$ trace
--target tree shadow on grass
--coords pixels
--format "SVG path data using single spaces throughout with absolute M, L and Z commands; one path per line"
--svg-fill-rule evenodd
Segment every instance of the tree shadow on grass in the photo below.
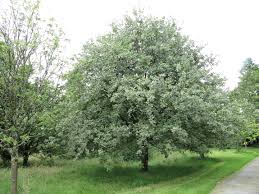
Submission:
M 173 163 L 167 163 L 151 164 L 148 172 L 141 172 L 138 165 L 120 166 L 119 165 L 113 168 L 109 171 L 105 168 L 99 164 L 82 167 L 79 169 L 74 169 L 75 176 L 83 177 L 97 185 L 100 184 L 108 184 L 109 186 L 118 188 L 119 190 L 123 188 L 134 188 L 144 186 L 151 184 L 157 184 L 161 182 L 168 181 L 173 181 L 179 178 L 186 176 L 191 176 L 196 173 L 200 171 L 207 170 L 208 166 L 212 166 L 220 161 L 218 159 L 210 158 L 203 160 L 196 158 L 189 158 L 184 160 Z

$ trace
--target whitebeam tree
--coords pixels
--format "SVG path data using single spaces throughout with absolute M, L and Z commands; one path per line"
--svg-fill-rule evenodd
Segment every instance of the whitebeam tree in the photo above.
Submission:
M 37 138 L 37 133 L 33 132 L 39 115 L 45 110 L 50 108 L 51 104 L 57 97 L 55 92 L 59 90 L 59 80 L 62 73 L 62 69 L 64 62 L 60 56 L 62 49 L 63 33 L 54 22 L 52 19 L 48 20 L 43 20 L 40 18 L 39 9 L 40 2 L 25 0 L 20 1 L 10 0 L 8 9 L 1 13 L 0 24 L 0 108 L 1 112 L 0 125 L 0 149 L 8 151 L 11 156 L 11 194 L 17 194 L 18 158 L 18 151 L 19 147 L 25 144 L 34 138 Z
M 124 22 L 112 25 L 112 32 L 100 37 L 95 41 L 90 42 L 85 45 L 78 63 L 70 74 L 67 86 L 67 94 L 73 106 L 64 128 L 73 129 L 70 133 L 71 141 L 69 145 L 70 150 L 78 156 L 85 156 L 91 154 L 125 160 L 132 159 L 140 159 L 144 171 L 148 171 L 149 149 L 156 149 L 167 155 L 172 149 L 187 149 L 200 153 L 203 157 L 210 145 L 220 145 L 220 137 L 227 136 L 234 133 L 235 125 L 230 121 L 225 121 L 223 112 L 219 107 L 228 106 L 228 100 L 221 88 L 223 83 L 221 79 L 210 71 L 215 63 L 213 58 L 202 53 L 201 49 L 185 36 L 181 34 L 174 21 L 150 17 L 146 17 L 136 12 L 133 17 L 127 16 Z M 203 141 L 203 137 L 208 139 Z

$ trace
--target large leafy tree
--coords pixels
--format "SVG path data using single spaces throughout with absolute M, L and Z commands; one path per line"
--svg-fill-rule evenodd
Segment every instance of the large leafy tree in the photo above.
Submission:
M 126 160 L 133 159 L 140 159 L 144 171 L 148 170 L 149 149 L 156 149 L 167 155 L 172 149 L 188 149 L 199 153 L 203 156 L 211 145 L 221 145 L 221 137 L 228 136 L 234 131 L 233 121 L 226 118 L 234 118 L 233 114 L 223 107 L 230 104 L 221 88 L 223 82 L 214 74 L 210 72 L 211 68 L 215 63 L 213 58 L 202 54 L 201 48 L 197 46 L 187 37 L 183 36 L 173 20 L 169 20 L 143 16 L 141 13 L 136 12 L 133 17 L 127 16 L 123 22 L 112 26 L 112 32 L 100 37 L 95 41 L 91 41 L 85 45 L 75 69 L 70 73 L 67 85 L 67 95 L 71 102 L 69 114 L 63 124 L 67 129 L 71 129 L 69 145 L 70 151 L 78 156 L 96 155 Z M 223 118 L 228 113 L 229 117 Z
M 0 20 L 0 107 L 1 111 L 0 138 L 0 143 L 1 149 L 7 151 L 11 156 L 11 176 L 12 184 L 11 193 L 17 193 L 18 159 L 19 149 L 28 155 L 31 150 L 33 145 L 41 140 L 43 131 L 37 126 L 43 113 L 51 108 L 56 102 L 59 97 L 59 78 L 62 71 L 63 60 L 60 58 L 61 46 L 61 42 L 63 34 L 56 25 L 52 21 L 48 21 L 41 20 L 39 13 L 39 1 L 10 1 L 10 7 L 2 16 Z

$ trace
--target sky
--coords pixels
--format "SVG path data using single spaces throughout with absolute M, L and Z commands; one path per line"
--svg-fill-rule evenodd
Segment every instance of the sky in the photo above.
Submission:
M 201 45 L 206 45 L 204 53 L 212 53 L 217 56 L 219 63 L 215 71 L 223 75 L 227 80 L 226 84 L 228 88 L 232 89 L 237 85 L 239 78 L 239 72 L 244 60 L 249 57 L 253 58 L 255 62 L 259 63 L 259 27 L 258 23 L 259 13 L 258 9 L 259 5 L 259 0 L 165 0 L 42 0 L 42 10 L 43 16 L 54 17 L 64 30 L 68 39 L 70 39 L 70 44 L 67 51 L 72 55 L 79 52 L 83 44 L 88 40 L 96 37 L 109 31 L 111 22 L 121 21 L 124 15 L 131 13 L 133 9 L 143 9 L 146 14 L 157 16 L 173 17 L 182 29 L 182 32 Z

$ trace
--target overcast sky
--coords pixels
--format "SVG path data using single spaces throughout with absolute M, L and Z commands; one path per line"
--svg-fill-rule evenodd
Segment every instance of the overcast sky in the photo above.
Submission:
M 259 27 L 258 23 L 259 15 L 259 0 L 165 0 L 42 0 L 44 16 L 53 16 L 63 28 L 68 37 L 71 41 L 68 50 L 71 54 L 78 52 L 83 44 L 89 39 L 93 38 L 110 30 L 110 24 L 115 21 L 122 19 L 124 15 L 131 12 L 133 8 L 137 8 L 144 9 L 146 14 L 151 14 L 155 16 L 163 16 L 175 18 L 179 26 L 183 28 L 183 33 L 190 36 L 194 40 L 200 44 L 206 45 L 206 52 L 211 52 L 218 56 L 219 64 L 216 71 L 222 73 L 227 79 L 227 86 L 231 88 L 235 87 L 238 81 L 239 71 L 243 62 L 247 57 L 251 57 L 257 62 L 259 62 Z

